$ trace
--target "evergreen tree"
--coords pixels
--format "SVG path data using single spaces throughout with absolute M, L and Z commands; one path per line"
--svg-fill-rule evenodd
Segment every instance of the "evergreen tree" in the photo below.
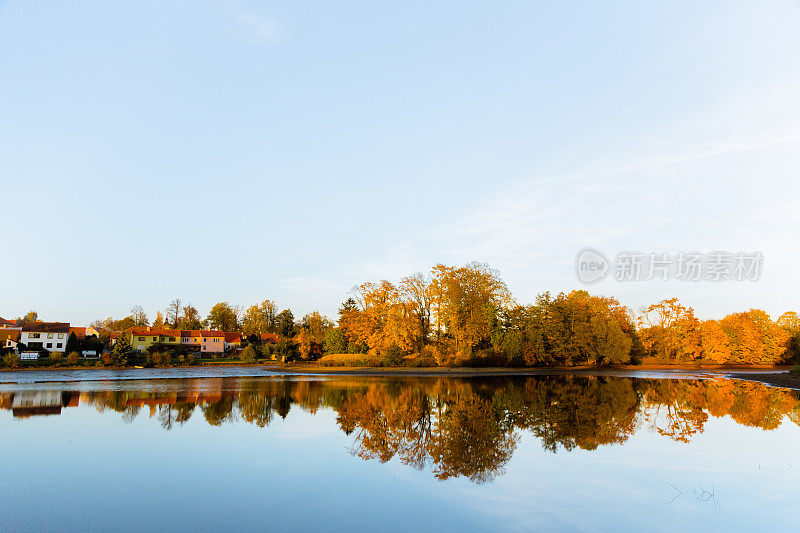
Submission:
M 79 341 L 74 333 L 70 333 L 66 346 L 65 352 L 68 353 L 75 352 L 79 352 L 81 348 Z
M 112 366 L 126 366 L 128 356 L 131 350 L 131 346 L 127 334 L 123 333 L 118 336 L 115 344 L 111 351 L 112 358 L 111 359 Z

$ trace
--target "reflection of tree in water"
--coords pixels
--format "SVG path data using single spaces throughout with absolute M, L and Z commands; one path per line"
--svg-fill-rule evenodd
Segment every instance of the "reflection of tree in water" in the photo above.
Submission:
M 432 436 L 426 447 L 434 466 L 434 474 L 440 479 L 464 476 L 477 483 L 489 482 L 502 473 L 505 465 L 510 459 L 519 440 L 512 427 L 505 425 L 505 414 L 490 401 L 484 400 L 476 396 L 471 396 L 459 401 L 445 402 L 443 411 L 440 403 Z
M 694 380 L 686 381 L 668 380 L 654 380 L 648 381 L 643 393 L 648 408 L 644 410 L 644 416 L 649 428 L 659 434 L 680 442 L 689 442 L 690 438 L 697 433 L 702 432 L 709 415 L 696 403 L 690 400 L 696 400 L 693 389 L 702 382 Z
M 577 447 L 588 450 L 595 450 L 598 446 L 625 442 L 635 431 L 639 400 L 631 379 L 564 376 L 547 376 L 542 379 L 530 379 L 525 382 L 521 393 L 513 397 L 513 425 L 527 430 L 540 439 L 545 449 L 555 452 L 561 447 L 569 451 Z
M 171 430 L 175 424 L 183 425 L 190 419 L 197 404 L 191 403 L 178 403 L 176 404 L 166 404 L 158 406 L 158 419 L 163 429 Z
M 230 396 L 223 396 L 220 400 L 202 405 L 201 410 L 206 421 L 213 426 L 220 426 L 226 422 L 233 422 L 235 419 L 233 412 L 235 399 Z
M 339 427 L 353 439 L 351 452 L 360 458 L 384 462 L 394 459 L 420 470 L 427 466 L 439 480 L 463 476 L 477 483 L 487 482 L 500 475 L 513 454 L 521 435 L 526 432 L 538 439 L 547 451 L 593 450 L 603 446 L 624 443 L 638 430 L 649 430 L 679 442 L 689 442 L 694 435 L 702 432 L 709 417 L 729 416 L 734 422 L 767 430 L 777 428 L 785 418 L 800 425 L 800 404 L 797 393 L 755 383 L 726 380 L 664 380 L 572 375 L 519 378 L 426 378 L 412 379 L 345 378 L 322 380 L 235 378 L 212 380 L 177 380 L 171 384 L 162 384 L 157 391 L 133 390 L 62 393 L 64 403 L 93 405 L 100 413 L 108 411 L 120 412 L 124 421 L 132 422 L 145 406 L 165 430 L 175 429 L 189 421 L 198 406 L 207 424 L 218 426 L 238 419 L 263 428 L 288 415 L 293 404 L 312 414 L 322 407 L 334 410 Z M 14 393 L 0 396 L 0 409 L 12 409 Z

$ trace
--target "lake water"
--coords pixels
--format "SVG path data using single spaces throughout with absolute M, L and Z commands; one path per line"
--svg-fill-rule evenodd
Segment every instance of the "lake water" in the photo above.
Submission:
M 679 529 L 794 530 L 800 525 L 800 402 L 797 392 L 725 379 L 658 379 L 608 376 L 550 376 L 477 378 L 379 377 L 246 376 L 254 370 L 215 370 L 0 374 L 0 531 L 330 530 L 367 531 L 629 530 L 674 531 Z M 134 379 L 143 375 L 163 379 Z

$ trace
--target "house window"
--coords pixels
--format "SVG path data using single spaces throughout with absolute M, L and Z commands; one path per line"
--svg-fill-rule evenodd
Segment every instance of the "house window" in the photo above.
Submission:
M 51 333 L 50 332 L 47 336 L 48 339 L 52 339 L 53 338 L 53 334 Z
M 62 348 L 62 343 L 57 343 L 57 348 Z
M 38 333 L 30 333 L 29 336 L 29 338 L 40 338 L 40 334 Z
M 48 349 L 52 347 L 52 343 L 47 343 L 46 347 L 48 348 Z
M 169 340 L 170 342 L 174 342 L 176 340 L 175 337 L 170 337 Z
M 59 333 L 58 336 L 59 339 L 63 339 L 64 338 L 64 334 L 63 333 Z
M 146 339 L 143 337 L 138 337 L 137 341 L 138 340 L 139 341 L 143 341 Z

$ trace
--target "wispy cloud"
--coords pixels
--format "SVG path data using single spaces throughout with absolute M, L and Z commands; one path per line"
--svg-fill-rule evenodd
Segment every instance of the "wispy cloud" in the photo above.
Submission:
M 286 29 L 273 19 L 273 18 L 246 10 L 238 6 L 231 5 L 228 9 L 234 18 L 244 27 L 247 37 L 254 41 L 279 41 L 286 37 Z

